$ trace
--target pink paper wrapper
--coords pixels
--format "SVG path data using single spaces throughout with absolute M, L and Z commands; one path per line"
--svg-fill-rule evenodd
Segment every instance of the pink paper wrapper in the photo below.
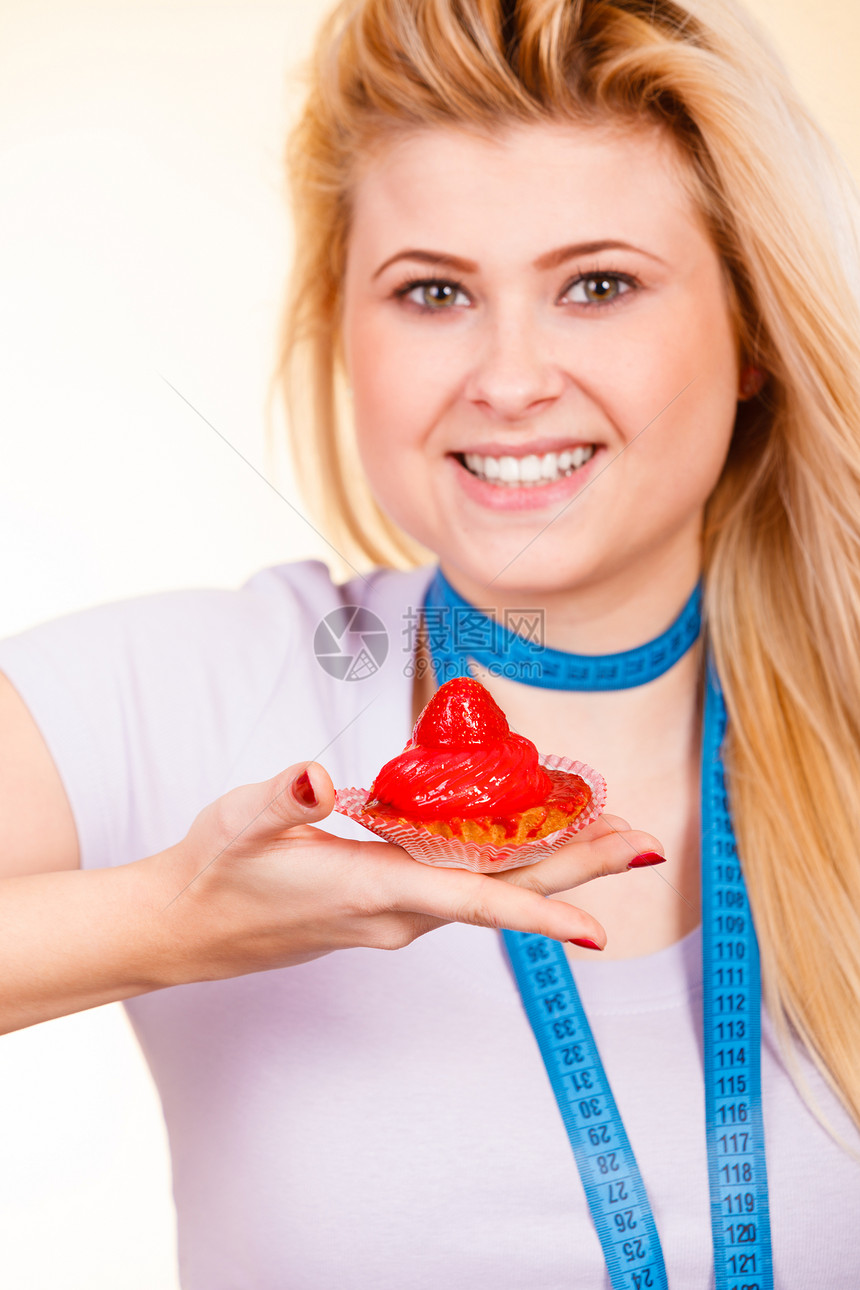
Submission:
M 374 816 L 364 810 L 369 797 L 369 789 L 345 788 L 336 793 L 335 810 L 349 817 L 385 840 L 403 847 L 414 859 L 431 866 L 464 869 L 483 874 L 495 873 L 536 863 L 567 842 L 602 813 L 606 798 L 606 783 L 600 773 L 580 762 L 552 754 L 539 757 L 540 764 L 548 769 L 556 769 L 580 776 L 591 787 L 592 803 L 569 825 L 542 838 L 517 845 L 498 846 L 442 837 L 420 828 Z

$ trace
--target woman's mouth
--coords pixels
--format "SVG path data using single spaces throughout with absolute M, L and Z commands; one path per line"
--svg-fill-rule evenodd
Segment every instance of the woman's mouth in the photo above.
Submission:
M 503 488 L 538 487 L 555 482 L 572 474 L 583 466 L 594 454 L 597 445 L 591 444 L 557 452 L 549 452 L 541 455 L 531 454 L 523 457 L 505 456 L 483 456 L 471 453 L 454 454 L 470 473 L 483 481 Z
M 515 456 L 508 454 L 451 453 L 449 458 L 463 493 L 482 508 L 499 511 L 529 510 L 564 504 L 585 485 L 597 467 L 591 465 L 607 452 L 605 444 L 577 444 L 561 450 Z

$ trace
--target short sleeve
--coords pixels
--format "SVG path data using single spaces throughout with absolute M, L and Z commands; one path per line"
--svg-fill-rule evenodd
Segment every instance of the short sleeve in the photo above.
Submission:
M 197 813 L 224 791 L 235 758 L 288 667 L 306 609 L 302 586 L 332 587 L 329 572 L 320 561 L 306 561 L 262 571 L 237 590 L 183 590 L 144 596 L 75 612 L 0 641 L 0 668 L 22 696 L 46 741 L 67 792 L 78 832 L 83 869 L 124 864 L 172 845 L 184 836 Z

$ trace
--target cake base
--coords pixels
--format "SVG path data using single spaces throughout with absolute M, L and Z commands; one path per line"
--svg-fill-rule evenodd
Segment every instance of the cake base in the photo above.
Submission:
M 551 754 L 538 759 L 553 780 L 554 788 L 546 803 L 511 816 L 453 817 L 449 820 L 408 821 L 394 811 L 375 806 L 368 810 L 369 790 L 353 788 L 343 789 L 336 794 L 335 809 L 386 840 L 402 847 L 416 860 L 437 867 L 460 868 L 482 873 L 495 873 L 535 863 L 570 840 L 603 812 L 607 787 L 600 773 L 580 762 Z

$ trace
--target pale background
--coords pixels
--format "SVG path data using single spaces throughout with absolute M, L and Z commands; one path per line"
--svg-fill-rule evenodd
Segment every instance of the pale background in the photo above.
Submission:
M 284 134 L 299 95 L 294 74 L 325 5 L 316 0 L 1 0 L 0 28 L 0 637 L 79 607 L 171 587 L 238 584 L 262 565 L 327 553 L 323 542 L 228 444 L 223 436 L 301 510 L 284 458 L 266 459 L 263 408 L 273 358 L 276 317 L 291 252 L 281 167 Z M 178 1290 L 167 1144 L 157 1096 L 119 1003 L 0 1038 L 0 1285 L 25 1290 Z M 860 176 L 857 67 L 860 56 L 860 7 L 855 0 L 751 0 L 816 113 Z M 207 425 L 161 378 L 167 378 L 219 432 Z

